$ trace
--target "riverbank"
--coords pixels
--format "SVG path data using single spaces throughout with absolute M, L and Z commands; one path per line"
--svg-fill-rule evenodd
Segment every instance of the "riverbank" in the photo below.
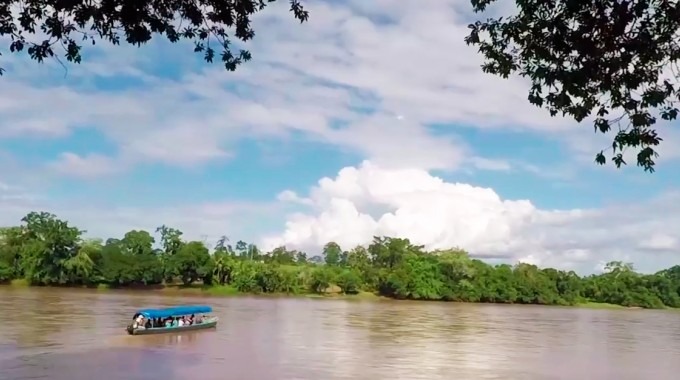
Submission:
M 170 285 L 162 287 L 159 291 L 171 294 L 199 295 L 217 297 L 244 296 L 252 295 L 253 294 L 243 293 L 232 287 L 227 285 L 223 286 L 204 286 L 198 285 L 192 286 Z M 361 292 L 357 294 L 343 294 L 331 291 L 324 294 L 307 293 L 295 294 L 288 293 L 272 294 L 262 294 L 263 296 L 278 297 L 299 297 L 329 299 L 356 300 L 378 301 L 381 300 L 392 300 L 394 299 L 370 292 Z M 565 306 L 563 307 L 573 307 L 598 310 L 638 310 L 643 308 L 635 307 L 628 307 L 614 304 L 591 302 L 583 302 L 575 305 Z M 548 306 L 556 306 L 554 305 L 545 305 Z
M 194 284 L 190 285 L 172 284 L 152 285 L 148 286 L 140 285 L 121 288 L 117 288 L 102 284 L 90 286 L 63 286 L 67 288 L 83 288 L 94 289 L 98 291 L 119 291 L 148 292 L 175 296 L 222 297 L 244 297 L 256 295 L 263 297 L 291 297 L 321 299 L 352 300 L 366 301 L 397 300 L 370 292 L 360 292 L 356 294 L 342 294 L 334 287 L 329 288 L 327 292 L 322 294 L 314 293 L 244 293 L 229 285 L 210 285 Z M 614 304 L 585 301 L 574 305 L 561 306 L 562 307 L 592 309 L 597 310 L 645 310 L 638 307 L 630 307 Z M 25 280 L 14 280 L 8 283 L 0 284 L 0 286 L 18 287 L 31 287 Z M 667 310 L 680 311 L 680 309 L 667 308 Z M 543 305 L 547 306 L 558 306 L 560 305 Z
M 244 293 L 229 285 L 210 285 L 194 284 L 190 285 L 172 284 L 146 285 L 137 285 L 118 288 L 103 284 L 88 286 L 63 286 L 63 288 L 82 289 L 91 289 L 99 291 L 120 291 L 147 292 L 171 295 L 201 296 L 208 297 L 238 297 L 251 296 L 255 295 L 265 297 L 297 297 L 331 299 L 358 300 L 385 300 L 389 298 L 370 292 L 361 292 L 354 294 L 344 294 L 338 291 L 337 287 L 332 287 L 324 294 L 312 293 Z M 0 286 L 5 286 L 19 288 L 24 288 L 33 287 L 28 282 L 22 279 L 18 279 L 5 283 L 0 283 Z M 62 288 L 62 286 L 51 286 L 49 287 Z
M 156 291 L 168 294 L 190 295 L 197 296 L 224 297 L 252 296 L 254 294 L 240 292 L 234 287 L 227 285 L 168 285 L 164 285 L 159 289 L 149 291 Z M 334 289 L 331 289 L 324 294 L 312 293 L 258 293 L 257 296 L 274 297 L 298 297 L 313 298 L 363 300 L 379 300 L 387 298 L 371 292 L 360 292 L 356 294 L 343 294 Z

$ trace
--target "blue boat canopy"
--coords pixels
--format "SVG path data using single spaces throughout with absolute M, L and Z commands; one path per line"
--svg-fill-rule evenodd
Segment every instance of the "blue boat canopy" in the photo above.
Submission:
M 138 310 L 135 314 L 135 316 L 140 314 L 147 318 L 164 318 L 188 315 L 195 314 L 201 314 L 213 312 L 211 306 L 201 305 L 188 305 L 186 306 L 180 306 L 167 308 L 157 309 L 146 309 Z

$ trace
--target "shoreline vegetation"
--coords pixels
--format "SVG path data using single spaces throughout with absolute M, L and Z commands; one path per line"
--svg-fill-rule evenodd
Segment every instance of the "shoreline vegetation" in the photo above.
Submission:
M 366 247 L 358 246 L 345 251 L 336 243 L 330 241 L 319 255 L 308 257 L 307 253 L 280 247 L 264 254 L 253 244 L 238 241 L 233 246 L 225 236 L 210 250 L 203 241 L 186 241 L 181 231 L 164 225 L 155 230 L 158 239 L 146 230 L 131 230 L 121 238 L 85 239 L 81 230 L 49 213 L 33 212 L 25 216 L 19 226 L 0 228 L 0 282 L 12 286 L 44 286 L 139 290 L 163 293 L 211 296 L 267 295 L 370 300 L 399 299 L 482 303 L 572 306 L 599 309 L 649 308 L 653 309 L 680 308 L 680 265 L 652 274 L 638 274 L 630 263 L 609 262 L 603 274 L 580 276 L 572 271 L 564 271 L 522 263 L 493 265 L 471 257 L 462 248 L 428 251 L 403 238 L 377 237 Z
M 322 294 L 309 292 L 299 293 L 244 293 L 230 285 L 214 285 L 193 284 L 189 285 L 175 284 L 139 285 L 120 287 L 112 287 L 106 284 L 80 285 L 70 285 L 33 286 L 24 279 L 17 279 L 10 281 L 2 282 L 0 285 L 15 288 L 38 288 L 45 287 L 61 289 L 84 289 L 100 291 L 125 291 L 135 293 L 168 295 L 169 296 L 195 296 L 215 298 L 236 297 L 250 297 L 255 296 L 259 297 L 286 298 L 303 298 L 337 300 L 364 301 L 381 301 L 400 300 L 395 298 L 387 297 L 375 292 L 361 291 L 355 294 L 346 294 L 337 289 L 330 289 Z M 632 306 L 625 306 L 606 303 L 584 301 L 570 305 L 547 305 L 533 304 L 540 306 L 549 306 L 570 307 L 590 309 L 614 310 L 637 310 L 645 308 Z M 456 303 L 480 304 L 480 302 L 460 301 Z M 523 305 L 516 303 L 511 303 L 515 305 Z M 498 303 L 485 303 L 489 304 L 500 304 Z M 419 300 L 410 299 L 414 302 Z

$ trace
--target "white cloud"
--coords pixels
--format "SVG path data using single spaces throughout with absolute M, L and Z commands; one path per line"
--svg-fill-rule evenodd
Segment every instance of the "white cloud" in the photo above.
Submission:
M 476 168 L 484 170 L 497 171 L 507 171 L 513 169 L 510 163 L 504 160 L 492 159 L 481 157 L 473 157 L 470 161 Z
M 106 156 L 98 154 L 91 154 L 83 156 L 70 152 L 65 152 L 60 155 L 58 160 L 48 165 L 60 175 L 84 178 L 90 178 L 113 174 L 122 169 L 120 165 L 110 158 Z
M 83 65 L 71 65 L 65 81 L 63 68 L 55 63 L 39 65 L 5 54 L 0 62 L 9 69 L 0 92 L 0 137 L 34 135 L 65 136 L 78 126 L 97 127 L 119 147 L 120 155 L 111 159 L 127 162 L 154 161 L 183 166 L 230 158 L 233 145 L 242 137 L 287 136 L 293 132 L 358 153 L 380 165 L 421 167 L 431 169 L 457 169 L 465 157 L 474 154 L 474 148 L 454 136 L 464 128 L 499 128 L 529 131 L 571 139 L 566 144 L 591 164 L 594 153 L 609 143 L 611 139 L 595 140 L 590 132 L 569 119 L 549 117 L 547 112 L 527 103 L 528 82 L 516 77 L 506 80 L 481 72 L 481 56 L 464 42 L 469 21 L 480 16 L 472 14 L 470 5 L 450 0 L 404 0 L 397 3 L 386 1 L 311 2 L 307 5 L 312 15 L 309 22 L 301 25 L 292 17 L 285 2 L 274 3 L 253 19 L 257 37 L 247 44 L 255 59 L 232 74 L 217 65 L 167 81 L 156 76 L 161 62 L 172 62 L 182 69 L 190 69 L 198 58 L 187 43 L 172 45 L 159 40 L 141 49 L 128 46 L 88 45 Z M 95 80 L 116 77 L 141 80 L 136 87 L 112 91 L 96 86 Z M 502 1 L 493 8 L 505 15 L 513 9 L 514 2 Z M 477 161 L 476 168 L 488 170 L 506 170 L 487 161 Z M 440 125 L 437 135 L 426 127 L 434 122 Z M 677 158 L 670 147 L 662 157 Z M 665 145 L 678 145 L 671 138 Z
M 14 205 L 36 202 L 39 198 L 24 188 L 0 182 L 0 211 L 0 226 L 16 224 L 23 215 L 18 218 L 15 218 L 12 222 L 11 218 L 15 215 L 11 212 Z
M 655 233 L 640 242 L 639 248 L 654 251 L 680 251 L 680 242 L 677 236 L 672 236 L 667 234 L 661 233 Z
M 455 137 L 456 128 L 446 127 L 447 138 L 426 128 L 429 123 L 458 123 L 481 128 L 509 127 L 536 130 L 562 130 L 570 124 L 526 103 L 526 84 L 519 79 L 505 80 L 481 73 L 479 55 L 463 43 L 467 22 L 455 2 L 426 0 L 428 5 L 416 0 L 380 7 L 353 2 L 313 2 L 308 5 L 312 16 L 309 22 L 301 25 L 292 18 L 284 1 L 276 3 L 255 18 L 253 27 L 261 33 L 248 45 L 256 58 L 233 74 L 216 65 L 197 73 L 184 74 L 177 81 L 154 78 L 156 67 L 134 47 L 89 46 L 84 64 L 70 66 L 66 80 L 61 66 L 29 64 L 13 55 L 2 57 L 10 66 L 0 91 L 0 136 L 65 136 L 78 127 L 97 127 L 119 147 L 120 155 L 111 159 L 126 162 L 153 161 L 182 166 L 228 159 L 235 142 L 243 137 L 284 136 L 296 131 L 317 141 L 347 149 L 382 165 L 423 167 L 430 169 L 456 169 L 473 149 Z M 188 44 L 171 45 L 159 41 L 143 48 L 159 60 L 176 62 L 188 68 L 194 57 Z M 109 92 L 93 84 L 94 79 L 109 79 L 115 74 L 142 80 L 144 85 Z M 61 85 L 31 84 L 38 72 L 43 77 L 47 71 Z
M 360 167 L 345 167 L 334 179 L 324 178 L 311 190 L 306 202 L 312 205 L 311 212 L 291 215 L 283 233 L 263 239 L 267 248 L 282 245 L 317 252 L 324 243 L 334 240 L 346 248 L 370 242 L 373 235 L 405 237 L 430 249 L 462 247 L 479 257 L 493 258 L 504 257 L 511 261 L 522 261 L 589 272 L 595 269 L 599 262 L 617 259 L 636 262 L 641 269 L 655 269 L 680 258 L 677 242 L 680 210 L 677 206 L 680 194 L 670 194 L 664 198 L 633 206 L 588 210 L 540 210 L 527 200 L 504 200 L 493 190 L 460 183 L 449 183 L 418 169 L 386 169 L 365 161 Z M 662 255 L 649 256 L 662 251 Z
M 392 114 L 405 115 L 419 122 L 460 122 L 482 127 L 521 125 L 525 128 L 550 129 L 565 125 L 562 118 L 552 118 L 526 101 L 527 84 L 519 79 L 504 80 L 482 73 L 480 67 L 481 60 L 474 48 L 467 47 L 463 40 L 468 32 L 469 19 L 462 19 L 460 13 L 453 6 L 455 2 L 426 0 L 426 6 L 420 1 L 405 1 L 380 7 L 352 2 L 354 9 L 348 9 L 344 3 L 336 2 L 310 4 L 313 17 L 303 30 L 296 26 L 287 27 L 279 33 L 263 34 L 255 41 L 256 45 L 269 47 L 257 57 L 286 66 L 295 65 L 304 69 L 308 75 L 369 93 L 381 100 L 380 108 Z M 278 17 L 273 11 L 263 18 Z
M 303 198 L 299 197 L 296 193 L 290 190 L 285 190 L 283 191 L 277 195 L 277 199 L 280 201 L 285 202 L 297 203 L 305 205 L 309 205 L 313 204 L 311 200 L 307 198 Z

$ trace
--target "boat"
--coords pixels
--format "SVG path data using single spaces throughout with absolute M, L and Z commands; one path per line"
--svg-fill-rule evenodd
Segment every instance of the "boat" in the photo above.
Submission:
M 188 305 L 186 306 L 180 306 L 156 309 L 142 309 L 137 311 L 133 317 L 133 323 L 127 326 L 126 331 L 131 335 L 147 335 L 182 332 L 215 328 L 219 319 L 214 316 L 204 316 L 212 312 L 212 307 L 204 305 Z M 200 322 L 182 326 L 158 327 L 150 327 L 138 326 L 136 322 L 140 316 L 147 320 L 151 320 L 183 317 L 192 315 L 197 316 L 203 316 Z

